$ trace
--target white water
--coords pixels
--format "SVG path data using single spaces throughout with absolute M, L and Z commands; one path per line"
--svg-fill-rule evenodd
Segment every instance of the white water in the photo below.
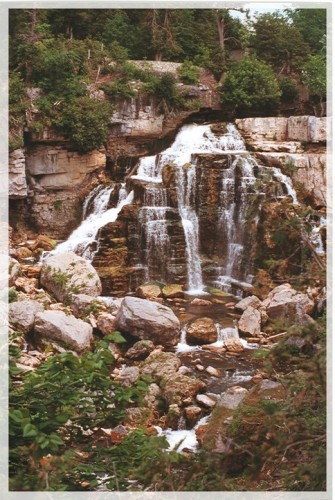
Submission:
M 75 229 L 68 239 L 59 245 L 51 252 L 47 255 L 52 255 L 65 252 L 72 251 L 88 260 L 92 260 L 97 249 L 97 237 L 99 229 L 107 224 L 116 220 L 121 209 L 126 205 L 132 203 L 133 199 L 133 192 L 127 193 L 124 183 L 120 189 L 119 196 L 119 200 L 116 208 L 107 209 L 110 196 L 115 186 L 110 186 L 100 190 L 96 188 L 89 194 L 84 203 L 83 212 L 85 216 L 91 204 L 93 212 L 85 218 L 77 229 Z
M 158 432 L 158 436 L 165 436 L 169 444 L 168 452 L 173 450 L 175 451 L 180 452 L 185 448 L 194 452 L 197 450 L 198 444 L 196 433 L 196 429 L 207 422 L 210 417 L 206 416 L 199 420 L 199 421 L 193 429 L 189 430 L 175 430 L 170 429 L 162 430 L 162 428 L 158 426 L 154 426 Z
M 319 225 L 313 228 L 310 234 L 309 238 L 311 242 L 314 247 L 317 254 L 319 255 L 323 255 L 325 254 L 325 250 L 322 239 L 320 233 L 320 229 L 325 226 L 326 226 L 327 222 L 327 220 L 325 217 L 321 216 L 320 218 Z
M 298 201 L 296 192 L 293 186 L 291 178 L 282 173 L 280 169 L 276 167 L 271 167 L 273 174 L 281 183 L 285 185 L 288 195 L 292 197 L 293 204 L 298 205 L 300 205 Z
M 145 157 L 140 160 L 137 174 L 132 176 L 132 178 L 156 185 L 162 182 L 162 173 L 164 165 L 171 164 L 176 165 L 176 183 L 178 203 L 178 208 L 185 236 L 187 269 L 187 292 L 193 294 L 202 294 L 204 288 L 199 250 L 199 224 L 195 206 L 196 168 L 192 161 L 192 155 L 199 153 L 207 153 L 240 152 L 245 151 L 245 145 L 240 135 L 232 124 L 228 124 L 226 134 L 216 137 L 211 130 L 209 125 L 202 125 L 190 124 L 182 127 L 177 135 L 173 144 L 167 149 L 158 155 Z M 158 204 L 156 200 L 150 204 L 151 211 L 146 207 L 147 215 L 142 215 L 144 220 L 147 245 L 146 258 L 147 279 L 152 278 L 149 250 L 155 243 L 156 247 L 157 257 L 164 254 L 168 245 L 168 236 L 164 210 L 158 211 Z

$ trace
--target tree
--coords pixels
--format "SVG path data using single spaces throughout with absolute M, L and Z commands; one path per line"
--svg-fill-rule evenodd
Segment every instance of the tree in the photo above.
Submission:
M 277 72 L 289 74 L 294 70 L 298 69 L 308 56 L 309 52 L 309 46 L 305 43 L 299 30 L 294 26 L 288 22 L 287 18 L 277 13 L 272 14 L 263 14 L 258 17 L 253 24 L 254 34 L 252 41 L 252 46 L 258 58 L 271 65 Z
M 312 97 L 316 97 L 319 101 L 319 112 L 320 116 L 324 116 L 324 100 L 326 96 L 327 88 L 327 81 L 326 60 L 323 55 L 311 55 L 308 60 L 303 67 L 302 72 L 302 81 L 307 87 Z M 318 110 L 316 106 L 314 106 L 314 111 L 317 116 Z
M 279 86 L 274 73 L 270 66 L 252 56 L 248 56 L 238 63 L 234 63 L 228 73 L 221 89 L 222 100 L 222 104 L 235 113 L 248 112 L 256 112 L 266 114 L 273 111 L 278 104 L 281 93 Z
M 318 8 L 319 9 L 290 9 L 284 10 L 293 23 L 293 26 L 302 34 L 304 41 L 308 44 L 310 49 L 313 54 L 320 53 L 323 49 L 323 40 L 326 34 L 327 26 L 326 24 L 327 20 L 327 10 Z

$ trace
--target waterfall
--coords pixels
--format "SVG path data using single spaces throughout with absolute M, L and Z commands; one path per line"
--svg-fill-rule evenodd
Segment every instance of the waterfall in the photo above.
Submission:
M 116 220 L 121 209 L 127 204 L 133 203 L 133 191 L 128 194 L 124 184 L 122 184 L 119 193 L 119 199 L 116 208 L 112 208 L 108 209 L 109 198 L 114 189 L 114 185 L 103 188 L 99 186 L 95 188 L 90 192 L 85 201 L 83 207 L 83 220 L 79 227 L 75 229 L 67 240 L 57 246 L 49 255 L 72 251 L 88 260 L 92 260 L 97 249 L 97 237 L 99 229 L 105 225 Z M 87 215 L 90 210 L 93 211 Z
M 298 205 L 299 205 L 299 203 L 297 199 L 297 195 L 292 183 L 292 181 L 289 177 L 282 173 L 280 169 L 276 167 L 271 167 L 274 176 L 285 186 L 287 193 L 292 199 L 293 204 Z
M 319 225 L 314 227 L 313 228 L 311 232 L 309 237 L 310 241 L 314 247 L 317 254 L 319 255 L 323 255 L 325 254 L 325 250 L 323 242 L 321 236 L 320 232 L 321 228 L 326 226 L 327 220 L 325 217 L 321 216 L 319 221 Z

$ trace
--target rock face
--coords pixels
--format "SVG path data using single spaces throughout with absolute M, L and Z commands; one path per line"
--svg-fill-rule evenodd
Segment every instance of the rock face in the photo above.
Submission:
M 267 298 L 263 301 L 263 305 L 266 309 L 269 318 L 276 320 L 279 319 L 302 322 L 305 319 L 305 315 L 308 315 L 312 313 L 314 306 L 314 302 L 306 294 L 300 293 L 293 289 L 290 284 L 287 283 L 274 288 L 269 294 Z
M 327 119 L 313 116 L 292 116 L 288 118 L 281 117 L 251 118 L 235 120 L 249 147 L 255 152 L 257 158 L 266 165 L 282 167 L 283 171 L 288 170 L 294 184 L 303 188 L 305 192 L 313 197 L 315 205 L 326 206 L 326 156 L 325 143 L 327 139 Z M 308 145 L 313 145 L 313 150 L 309 150 Z
M 9 154 L 8 186 L 8 194 L 10 199 L 19 199 L 26 198 L 28 193 L 27 183 L 26 178 L 26 162 L 24 149 L 20 148 L 15 150 Z
M 209 344 L 215 342 L 217 339 L 218 332 L 214 322 L 211 318 L 205 318 L 207 317 L 197 319 L 187 326 L 186 335 L 187 342 L 199 344 Z
M 169 347 L 177 344 L 180 330 L 180 324 L 178 319 L 174 314 L 172 310 L 166 306 L 148 300 L 132 297 L 126 297 L 122 303 L 121 307 L 116 317 L 117 326 L 121 331 L 126 332 L 136 337 L 143 339 L 151 340 L 156 344 L 160 344 Z
M 31 300 L 26 300 L 10 303 L 8 313 L 10 322 L 15 328 L 24 333 L 27 333 L 33 329 L 36 314 L 44 311 L 44 307 L 39 303 L 35 301 Z
M 68 253 L 57 254 L 49 257 L 43 265 L 41 272 L 41 283 L 48 290 L 54 293 L 60 302 L 70 301 L 72 294 L 86 294 L 95 297 L 101 294 L 101 284 L 99 276 L 91 264 L 83 258 L 78 256 L 73 252 L 66 252 Z
M 63 311 L 53 311 L 51 310 L 36 314 L 35 323 L 35 332 L 39 334 L 40 336 L 48 340 L 64 342 L 78 351 L 88 350 L 93 339 L 92 331 L 92 327 L 87 323 L 70 315 L 66 315 Z
M 256 337 L 260 336 L 261 330 L 261 315 L 260 311 L 253 307 L 249 305 L 244 311 L 238 323 L 238 328 L 240 333 L 245 336 Z

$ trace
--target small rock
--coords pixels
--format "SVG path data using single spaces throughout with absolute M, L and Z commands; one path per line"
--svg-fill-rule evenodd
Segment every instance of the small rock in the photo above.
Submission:
M 140 374 L 140 370 L 137 366 L 134 366 L 130 367 L 123 367 L 116 376 L 115 379 L 119 381 L 123 387 L 131 387 L 136 380 L 137 380 Z
M 10 323 L 18 330 L 24 333 L 27 333 L 32 330 L 34 325 L 36 314 L 44 311 L 44 307 L 39 303 L 35 301 L 31 300 L 26 300 L 14 302 L 9 304 L 8 309 L 8 315 Z
M 212 302 L 208 300 L 197 298 L 194 298 L 190 304 L 192 306 L 200 306 L 198 307 L 207 306 L 211 306 L 212 304 Z
M 168 411 L 166 415 L 166 423 L 167 427 L 172 428 L 170 429 L 177 430 L 178 428 L 179 422 L 181 415 L 181 410 L 177 404 L 171 404 L 168 409 Z
M 212 376 L 216 377 L 220 377 L 220 372 L 215 368 L 211 366 L 209 366 L 206 368 L 206 372 L 210 374 Z
M 229 354 L 237 354 L 242 352 L 243 350 L 244 352 L 244 347 L 240 339 L 236 338 L 237 339 L 231 338 L 233 339 L 226 339 L 225 342 L 225 347 Z
M 35 241 L 30 247 L 31 250 L 34 251 L 39 248 L 46 251 L 51 251 L 55 247 L 57 243 L 56 240 L 54 240 L 44 235 L 39 235 Z
M 163 287 L 162 292 L 163 296 L 166 298 L 183 298 L 184 296 L 183 288 L 181 285 L 175 284 L 170 284 L 172 285 L 167 285 Z
M 259 310 L 249 305 L 244 311 L 239 321 L 238 322 L 238 326 L 239 332 L 243 335 L 252 337 L 256 337 L 260 335 L 261 327 L 261 314 Z
M 136 360 L 140 360 L 146 358 L 155 348 L 155 346 L 152 341 L 148 340 L 142 340 L 137 342 L 126 352 L 125 356 L 131 359 Z
M 225 304 L 225 307 L 229 309 L 234 309 L 235 307 L 235 303 L 233 302 L 229 302 Z
M 30 278 L 18 277 L 15 281 L 15 287 L 16 287 L 18 291 L 22 291 L 27 294 L 29 294 L 37 290 L 38 284 L 38 280 L 34 278 Z
M 195 425 L 199 418 L 203 410 L 198 406 L 194 405 L 185 408 L 185 416 L 188 426 L 192 427 Z
M 113 315 L 109 313 L 105 312 L 102 312 L 95 316 L 96 322 L 96 326 L 99 331 L 104 335 L 108 335 L 116 330 L 116 317 Z
M 213 408 L 215 407 L 217 403 L 215 400 L 208 396 L 204 394 L 198 394 L 196 397 L 196 401 L 203 406 L 207 408 Z
M 8 286 L 11 287 L 15 284 L 15 282 L 18 277 L 21 270 L 21 266 L 19 262 L 15 259 L 11 257 L 9 257 L 9 265 L 8 269 L 9 273 L 8 280 Z
M 157 285 L 151 285 L 147 284 L 149 285 L 143 285 L 137 288 L 137 293 L 138 297 L 145 299 L 151 299 L 160 297 L 162 293 L 160 287 Z
M 218 332 L 214 322 L 212 318 L 203 317 L 205 318 L 199 318 L 195 320 L 187 326 L 186 333 L 186 338 L 188 343 L 203 344 L 209 344 L 215 342 L 217 339 Z
M 22 270 L 27 277 L 30 278 L 35 278 L 38 280 L 40 276 L 41 270 L 41 266 L 37 265 L 32 266 L 26 265 L 22 265 Z
M 237 310 L 244 311 L 249 307 L 252 307 L 256 309 L 260 307 L 262 303 L 258 297 L 254 295 L 247 297 L 235 304 L 235 307 Z
M 105 309 L 105 304 L 96 297 L 91 296 L 86 294 L 72 294 L 70 308 L 74 315 L 78 318 L 82 318 L 90 312 L 98 312 L 102 309 Z
M 20 247 L 15 250 L 15 255 L 18 260 L 25 259 L 32 257 L 33 255 L 32 251 L 29 248 L 25 247 Z
M 248 393 L 247 389 L 240 386 L 233 386 L 229 388 L 222 394 L 217 403 L 218 407 L 223 407 L 227 409 L 235 410 L 244 399 Z
M 180 374 L 186 375 L 187 374 L 191 373 L 192 371 L 191 369 L 183 365 L 179 367 L 178 372 Z
M 203 365 L 198 364 L 195 366 L 198 371 L 204 371 L 205 369 Z
M 129 432 L 128 431 L 124 426 L 120 425 L 119 425 L 114 428 L 110 430 L 110 439 L 112 443 L 116 444 L 122 442 L 124 438 L 128 435 Z

